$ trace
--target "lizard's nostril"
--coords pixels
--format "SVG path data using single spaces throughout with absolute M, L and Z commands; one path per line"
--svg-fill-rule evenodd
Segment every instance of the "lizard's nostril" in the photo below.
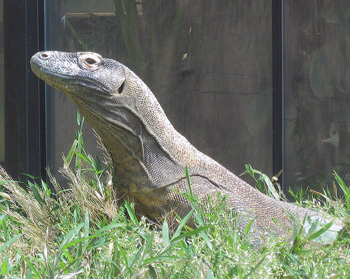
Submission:
M 40 58 L 45 59 L 46 59 L 50 56 L 46 53 L 41 53 L 40 56 Z

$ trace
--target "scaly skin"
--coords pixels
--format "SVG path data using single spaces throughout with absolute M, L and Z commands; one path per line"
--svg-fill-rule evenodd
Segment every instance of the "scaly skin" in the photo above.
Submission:
M 36 53 L 31 59 L 32 70 L 36 75 L 47 83 L 63 92 L 72 99 L 82 114 L 99 135 L 114 161 L 119 184 L 126 186 L 118 190 L 122 193 L 133 198 L 138 212 L 156 220 L 174 211 L 184 217 L 191 207 L 189 201 L 172 189 L 177 189 L 180 193 L 189 192 L 184 169 L 188 165 L 191 175 L 193 193 L 203 201 L 209 196 L 215 197 L 218 191 L 227 196 L 227 205 L 239 214 L 239 227 L 243 228 L 255 217 L 253 228 L 257 235 L 263 232 L 273 232 L 277 235 L 283 235 L 292 224 L 286 213 L 287 212 L 298 218 L 303 218 L 307 215 L 319 217 L 318 213 L 288 203 L 275 200 L 261 193 L 230 172 L 218 163 L 199 151 L 174 129 L 152 92 L 133 72 L 123 65 L 111 59 L 102 58 L 99 54 L 88 52 L 71 53 L 50 51 Z

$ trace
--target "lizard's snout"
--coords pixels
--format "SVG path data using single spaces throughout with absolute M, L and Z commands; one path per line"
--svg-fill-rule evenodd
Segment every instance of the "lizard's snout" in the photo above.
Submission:
M 43 52 L 38 52 L 32 56 L 31 61 L 36 60 L 36 61 L 39 60 L 39 61 L 42 60 L 46 60 L 50 58 L 52 56 L 52 52 L 48 51 L 41 51 Z
M 40 65 L 43 61 L 48 60 L 52 55 L 52 53 L 48 51 L 42 51 L 44 52 L 39 52 L 35 54 L 31 57 L 30 62 L 30 63 L 33 68 L 33 63 L 34 65 L 36 64 Z

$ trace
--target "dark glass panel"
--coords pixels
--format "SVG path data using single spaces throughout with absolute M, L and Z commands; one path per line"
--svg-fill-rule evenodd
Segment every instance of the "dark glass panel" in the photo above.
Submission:
M 199 149 L 212 157 L 234 172 L 242 173 L 245 163 L 250 163 L 255 167 L 271 175 L 272 169 L 272 77 L 271 5 L 270 1 L 221 1 L 91 1 L 66 1 L 47 1 L 47 48 L 70 51 L 89 50 L 120 61 L 137 73 L 148 85 L 155 94 L 174 126 Z M 49 165 L 53 167 L 61 165 L 61 151 L 67 152 L 73 139 L 75 111 L 73 104 L 62 94 L 48 94 L 48 139 Z M 96 145 L 95 140 L 87 130 L 89 150 Z
M 349 182 L 350 174 L 350 109 L 350 68 L 349 64 L 350 54 L 350 2 L 346 0 L 328 1 L 310 1 L 294 0 L 285 2 L 285 93 L 285 130 L 286 186 L 292 186 L 316 184 L 315 186 L 330 186 L 331 173 L 334 168 Z

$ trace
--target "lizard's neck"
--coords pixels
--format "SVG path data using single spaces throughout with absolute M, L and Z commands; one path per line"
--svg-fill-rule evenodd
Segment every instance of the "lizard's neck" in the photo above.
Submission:
M 115 115 L 116 110 L 108 108 L 103 113 L 103 118 L 98 116 L 85 106 L 76 102 L 80 111 L 85 117 L 88 123 L 94 128 L 101 138 L 106 148 L 110 153 L 116 167 L 116 173 L 121 185 L 127 186 L 130 191 L 148 191 L 175 183 L 185 177 L 185 166 L 190 164 L 197 150 L 182 136 L 176 131 L 170 123 L 157 102 L 152 111 L 152 114 L 138 116 L 129 109 L 118 108 L 118 113 Z M 143 113 L 147 114 L 147 110 L 143 109 Z M 153 119 L 145 119 L 150 116 Z

